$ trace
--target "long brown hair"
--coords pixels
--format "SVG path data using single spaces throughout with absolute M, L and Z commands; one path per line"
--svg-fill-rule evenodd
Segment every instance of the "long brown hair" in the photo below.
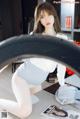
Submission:
M 56 33 L 61 32 L 61 30 L 58 16 L 55 9 L 53 5 L 47 2 L 45 2 L 41 4 L 36 7 L 34 17 L 35 21 L 34 24 L 34 28 L 33 32 L 37 33 L 41 33 L 44 32 L 44 26 L 41 24 L 40 19 L 41 12 L 45 11 L 46 12 L 49 14 L 54 16 L 54 25 L 53 25 L 56 32 Z

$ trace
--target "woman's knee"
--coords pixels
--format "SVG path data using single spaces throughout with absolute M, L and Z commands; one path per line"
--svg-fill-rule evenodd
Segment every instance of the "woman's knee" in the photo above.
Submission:
M 21 108 L 20 111 L 20 118 L 24 118 L 29 116 L 30 115 L 32 111 L 32 107 L 28 107 L 26 108 Z

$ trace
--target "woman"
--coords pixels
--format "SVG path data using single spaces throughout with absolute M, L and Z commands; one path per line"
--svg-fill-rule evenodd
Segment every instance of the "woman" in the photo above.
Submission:
M 59 20 L 55 9 L 54 6 L 49 3 L 45 2 L 46 3 L 42 3 L 42 4 L 37 6 L 35 10 L 34 19 L 35 17 L 34 21 L 35 20 L 34 28 L 34 32 L 37 33 L 42 33 L 42 34 L 46 33 L 46 35 L 51 35 L 54 36 L 55 35 L 60 32 L 61 32 L 61 30 Z M 53 33 L 51 34 L 50 34 L 50 32 Z M 50 23 L 51 24 L 48 23 L 49 21 Z M 49 32 L 49 34 L 47 33 L 48 32 Z
M 64 79 L 65 75 L 66 67 L 61 64 L 58 63 L 54 61 L 48 60 L 50 59 L 38 58 L 29 58 L 31 59 L 27 59 L 27 61 L 20 65 L 21 66 L 17 69 L 12 78 L 12 89 L 14 94 L 16 98 L 16 101 L 12 101 L 3 99 L 0 99 L 0 108 L 3 109 L 4 109 L 11 113 L 16 115 L 17 116 L 21 118 L 26 117 L 31 114 L 32 108 L 31 93 L 29 88 L 29 84 L 35 85 L 36 87 L 42 83 L 44 81 L 45 81 L 49 73 L 52 72 L 57 68 L 57 77 L 59 81 L 60 85 L 64 85 Z M 38 6 L 35 11 L 35 23 L 34 27 L 33 34 L 37 33 L 41 33 L 43 35 L 49 35 L 58 37 L 62 37 L 63 39 L 67 39 L 67 37 L 59 32 L 61 32 L 59 22 L 58 17 L 54 8 L 50 3 L 45 2 L 39 5 Z M 34 90 L 32 93 L 33 93 L 36 91 Z

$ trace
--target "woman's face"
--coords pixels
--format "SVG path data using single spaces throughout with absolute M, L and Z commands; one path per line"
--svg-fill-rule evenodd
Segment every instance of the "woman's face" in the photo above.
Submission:
M 42 11 L 40 17 L 40 21 L 42 25 L 46 28 L 52 28 L 54 23 L 54 16 L 49 14 L 45 11 Z

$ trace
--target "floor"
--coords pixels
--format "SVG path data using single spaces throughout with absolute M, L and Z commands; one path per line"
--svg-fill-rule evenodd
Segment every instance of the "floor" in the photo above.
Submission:
M 16 100 L 13 94 L 11 86 L 11 79 L 13 74 L 12 71 L 12 65 L 10 65 L 4 68 L 5 69 L 0 70 L 0 98 L 11 99 L 12 100 Z M 54 100 L 52 99 L 54 98 L 51 99 L 49 96 L 49 99 L 46 99 L 47 94 L 44 92 L 42 93 L 40 92 L 39 98 L 41 94 L 42 98 L 44 98 L 44 101 L 46 105 L 46 101 L 51 102 L 51 100 Z M 48 87 L 54 84 L 53 83 L 49 83 L 45 81 L 44 83 L 43 81 L 42 88 L 45 89 L 46 87 L 46 89 L 50 88 Z M 9 113 L 9 118 L 7 119 L 19 119 L 19 118 Z M 33 117 L 32 115 L 28 117 L 30 118 L 29 119 L 30 119 L 35 119 L 35 115 L 34 118 Z M 33 112 L 35 111 L 36 113 L 36 108 Z M 40 102 L 39 105 L 41 104 Z M 41 110 L 41 105 L 40 108 Z M 49 94 L 51 94 L 50 92 Z M 34 116 L 34 112 L 33 114 Z M 29 118 L 26 118 L 27 119 L 28 119 Z M 54 96 L 51 96 L 52 97 Z

